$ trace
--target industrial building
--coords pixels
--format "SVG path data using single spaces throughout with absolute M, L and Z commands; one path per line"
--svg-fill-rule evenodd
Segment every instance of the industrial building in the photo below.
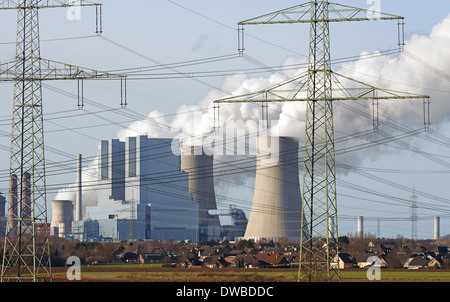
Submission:
M 102 140 L 98 148 L 98 177 L 96 185 L 97 201 L 95 205 L 86 206 L 82 219 L 73 221 L 71 230 L 74 238 L 84 240 L 99 237 L 115 240 L 139 239 L 168 240 L 166 239 L 201 241 L 243 238 L 257 240 L 266 239 L 275 241 L 284 238 L 299 241 L 300 230 L 301 202 L 298 162 L 298 142 L 290 137 L 259 137 L 257 147 L 255 187 L 251 211 L 248 221 L 243 211 L 232 207 L 222 210 L 217 209 L 214 185 L 214 162 L 212 157 L 189 146 L 181 146 L 179 156 L 172 153 L 173 140 L 139 136 L 126 138 L 124 142 L 118 139 Z M 55 226 L 60 226 L 59 236 L 68 232 L 66 219 L 70 219 L 69 215 L 57 211 L 74 211 L 63 201 L 54 201 L 54 212 L 52 222 L 52 232 Z M 219 216 L 228 216 L 232 218 L 232 225 L 221 226 Z M 267 149 L 259 150 L 262 145 L 271 147 L 271 154 L 266 153 Z
M 243 236 L 245 232 L 248 222 L 246 215 L 244 211 L 231 205 L 229 209 L 213 210 L 208 210 L 208 214 L 212 216 L 226 216 L 231 217 L 231 225 L 221 225 L 220 230 L 220 239 L 227 239 L 232 241 Z
M 97 238 L 107 238 L 113 240 L 145 239 L 206 241 L 227 238 L 233 240 L 235 236 L 243 236 L 247 220 L 242 210 L 234 209 L 227 214 L 233 218 L 233 225 L 221 227 L 219 217 L 225 213 L 217 213 L 216 199 L 214 189 L 214 180 L 213 157 L 202 153 L 191 152 L 193 147 L 181 147 L 181 155 L 174 154 L 172 150 L 174 143 L 173 139 L 150 138 L 145 135 L 135 137 L 128 137 L 123 141 L 116 139 L 100 141 L 98 147 L 98 171 L 95 186 L 96 198 L 95 203 L 83 206 L 82 189 L 86 184 L 86 190 L 92 190 L 93 183 L 85 184 L 81 178 L 81 157 L 78 158 L 78 169 L 76 199 L 72 201 L 60 200 L 52 200 L 53 210 L 51 229 L 53 235 L 71 237 L 82 240 L 89 240 Z M 75 203 L 75 220 L 73 214 Z M 179 147 L 179 141 L 174 144 Z
M 99 236 L 110 238 L 114 240 L 133 239 L 157 239 L 166 240 L 172 238 L 178 240 L 198 240 L 198 205 L 192 202 L 191 194 L 187 191 L 188 185 L 188 175 L 180 171 L 180 158 L 171 152 L 172 139 L 161 139 L 139 136 L 129 137 L 122 141 L 118 139 L 104 140 L 99 143 L 98 158 L 98 175 L 97 194 L 98 198 L 96 206 L 87 206 L 85 210 L 85 219 L 74 223 L 73 233 L 74 237 L 88 237 L 83 230 L 92 230 L 92 226 L 87 228 L 86 223 L 98 222 Z

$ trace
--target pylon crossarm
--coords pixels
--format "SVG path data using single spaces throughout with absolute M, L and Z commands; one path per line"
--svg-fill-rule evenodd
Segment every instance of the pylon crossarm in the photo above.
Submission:
M 0 63 L 0 81 L 14 81 L 15 75 L 15 59 L 13 59 L 11 60 L 6 62 Z
M 315 19 L 311 18 L 311 14 L 313 7 L 316 4 L 313 2 L 306 3 L 270 13 L 254 18 L 239 22 L 238 25 L 276 24 L 304 23 L 321 22 L 336 22 L 359 21 L 382 20 L 403 20 L 405 17 L 375 11 L 367 9 L 359 8 L 333 3 L 327 3 L 329 12 L 328 14 L 328 18 L 324 19 Z
M 339 97 L 333 97 L 333 99 L 340 100 L 372 100 L 376 99 L 380 100 L 385 99 L 429 99 L 431 96 L 393 90 L 380 88 L 374 86 L 351 78 L 337 73 L 333 72 L 333 82 L 335 85 L 333 91 L 342 93 L 343 96 Z M 352 88 L 345 88 L 343 84 L 339 81 L 339 77 L 343 78 L 351 84 Z
M 24 6 L 23 1 L 13 0 L 0 0 L 0 9 L 23 9 L 46 8 L 59 8 L 63 7 L 84 6 L 98 6 L 103 5 L 89 1 L 83 0 L 76 1 L 56 0 L 41 0 L 30 2 L 31 1 L 26 1 Z
M 214 101 L 214 103 L 232 103 L 255 102 L 278 102 L 291 101 L 296 99 L 297 95 L 302 92 L 306 93 L 307 73 L 304 73 L 288 79 L 282 82 L 265 89 L 237 96 L 233 96 L 220 99 Z
M 306 3 L 299 5 L 295 6 L 285 9 L 270 13 L 257 17 L 242 21 L 238 23 L 239 25 L 252 24 L 265 24 L 288 23 L 300 23 L 302 19 L 304 23 L 308 22 L 307 19 L 302 18 L 310 18 L 309 14 L 311 10 L 311 3 Z
M 41 71 L 39 75 L 27 76 L 27 79 L 38 80 L 62 80 L 85 79 L 103 79 L 110 78 L 125 79 L 126 76 L 87 68 L 46 59 L 40 58 L 32 58 L 32 60 L 39 61 L 41 66 Z M 15 81 L 22 80 L 21 74 L 16 75 L 15 65 L 16 67 L 16 59 L 0 64 L 0 81 Z
M 96 79 L 100 78 L 104 79 L 109 78 L 126 78 L 126 76 L 115 74 L 77 66 L 41 58 L 41 80 L 56 80 L 79 79 Z
M 388 100 L 425 99 L 429 99 L 431 96 L 380 88 L 374 86 L 331 71 L 333 84 L 333 96 L 329 97 L 315 98 L 306 98 L 307 72 L 291 78 L 265 89 L 250 93 L 215 100 L 214 103 L 245 103 L 276 102 L 283 102 L 322 101 L 336 101 L 359 100 Z M 338 78 L 343 78 L 350 84 L 351 88 L 346 88 Z M 305 97 L 297 97 L 303 94 Z
M 392 14 L 380 12 L 368 9 L 359 8 L 335 3 L 328 3 L 329 15 L 329 19 L 324 21 L 331 22 L 336 22 L 359 21 L 382 20 L 404 20 L 404 17 Z

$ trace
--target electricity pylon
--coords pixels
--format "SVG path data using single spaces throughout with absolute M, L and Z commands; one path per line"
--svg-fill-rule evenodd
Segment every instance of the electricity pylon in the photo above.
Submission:
M 125 82 L 125 77 L 62 63 L 41 58 L 40 53 L 39 20 L 39 10 L 45 8 L 73 8 L 73 6 L 95 6 L 97 10 L 97 34 L 101 34 L 101 4 L 92 3 L 88 1 L 36 0 L 0 0 L 0 10 L 18 10 L 16 45 L 16 56 L 11 60 L 0 64 L 0 81 L 9 81 L 14 82 L 14 93 L 12 123 L 10 168 L 11 181 L 10 185 L 11 191 L 8 206 L 8 220 L 4 245 L 4 253 L 2 262 L 1 281 L 52 281 L 47 214 L 44 144 L 42 81 L 49 80 L 78 80 L 82 88 L 82 81 L 86 79 L 103 78 L 119 78 Z M 83 106 L 82 90 L 79 88 L 79 107 Z M 127 101 L 122 99 L 122 106 Z
M 129 203 L 130 207 L 130 211 L 129 228 L 128 237 L 130 241 L 132 241 L 137 239 L 136 220 L 137 220 L 136 215 L 136 210 L 137 204 L 136 206 L 136 201 L 134 198 L 134 190 L 132 196 L 132 197 Z
M 299 281 L 324 281 L 341 280 L 339 266 L 331 264 L 338 257 L 338 236 L 334 133 L 333 114 L 333 102 L 348 100 L 372 100 L 374 127 L 378 127 L 378 101 L 398 99 L 423 99 L 424 107 L 428 110 L 429 96 L 408 93 L 378 88 L 333 72 L 331 68 L 330 23 L 335 22 L 378 20 L 398 20 L 400 50 L 404 45 L 404 17 L 317 0 L 264 15 L 238 23 L 239 43 L 239 51 L 242 55 L 244 48 L 244 25 L 306 23 L 310 23 L 309 54 L 309 64 L 306 72 L 263 90 L 243 95 L 214 100 L 214 103 L 239 103 L 254 102 L 258 103 L 304 101 L 306 105 L 305 149 L 304 154 L 302 203 L 300 250 L 299 272 L 298 277 Z M 424 113 L 425 128 L 429 127 L 429 115 Z M 351 88 L 345 88 L 342 82 L 346 81 Z

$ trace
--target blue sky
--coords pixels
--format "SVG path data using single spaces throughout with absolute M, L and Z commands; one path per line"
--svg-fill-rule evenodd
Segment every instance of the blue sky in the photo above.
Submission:
M 135 0 L 129 1 L 107 0 L 103 2 L 103 38 L 95 36 L 95 9 L 83 8 L 80 21 L 68 21 L 64 9 L 41 10 L 41 57 L 58 61 L 108 71 L 236 55 L 237 51 L 237 22 L 302 3 L 297 1 L 239 0 L 217 1 L 195 0 Z M 49 185 L 48 202 L 54 197 L 59 184 L 70 184 L 75 178 L 74 163 L 67 162 L 79 152 L 87 158 L 96 156 L 98 140 L 115 137 L 118 131 L 151 112 L 158 111 L 169 119 L 184 105 L 195 106 L 215 88 L 220 88 L 226 79 L 219 71 L 282 65 L 288 59 L 302 61 L 307 53 L 309 26 L 302 24 L 292 25 L 269 25 L 246 27 L 246 56 L 249 60 L 238 58 L 184 67 L 176 67 L 174 71 L 197 74 L 202 71 L 215 71 L 215 77 L 156 79 L 129 80 L 128 85 L 128 112 L 120 109 L 120 83 L 116 81 L 85 81 L 86 108 L 82 111 L 76 109 L 76 100 L 61 91 L 76 94 L 76 82 L 47 82 L 44 90 L 46 129 L 47 162 L 64 162 L 67 166 L 67 172 L 49 176 L 47 180 Z M 389 195 L 384 197 L 349 189 L 348 185 L 338 186 L 340 215 L 345 218 L 339 223 L 339 234 L 355 233 L 356 229 L 356 216 L 366 216 L 365 231 L 375 234 L 377 230 L 377 217 L 383 218 L 380 235 L 394 238 L 398 233 L 409 238 L 411 234 L 410 209 L 404 202 L 398 202 L 398 198 L 409 199 L 413 193 L 385 183 L 389 182 L 416 189 L 424 194 L 418 196 L 418 238 L 431 238 L 433 233 L 432 216 L 442 215 L 441 235 L 450 233 L 449 204 L 450 195 L 446 185 L 450 176 L 446 169 L 448 145 L 429 144 L 419 136 L 405 141 L 414 144 L 424 152 L 437 155 L 434 161 L 420 153 L 407 151 L 397 144 L 389 144 L 372 152 L 364 148 L 357 156 L 362 158 L 358 164 L 364 172 L 374 174 L 374 178 L 365 177 L 353 171 L 340 175 L 340 179 Z M 394 21 L 339 24 L 332 24 L 332 58 L 357 56 L 363 51 L 387 50 L 395 48 L 397 43 L 397 27 Z M 449 0 L 436 0 L 429 2 L 414 0 L 381 0 L 381 11 L 404 16 L 406 20 L 406 40 L 416 35 L 429 36 L 433 27 L 450 14 Z M 4 103 L 0 127 L 0 143 L 4 148 L 0 152 L 3 159 L 0 163 L 1 178 L 0 191 L 7 187 L 6 177 L 9 164 L 9 124 L 12 100 L 12 84 L 1 83 L 0 90 Z M 0 62 L 14 57 L 14 43 L 15 37 L 16 15 L 11 11 L 0 11 L 3 30 L 0 39 Z M 445 117 L 433 128 L 450 138 L 450 129 Z M 341 1 L 342 4 L 364 8 L 371 8 L 370 0 Z M 249 74 L 250 78 L 269 77 L 270 73 Z M 448 84 L 438 96 L 448 95 Z M 241 190 L 228 193 L 232 196 L 241 194 Z M 444 213 L 438 213 L 441 208 L 449 209 Z M 338 129 L 345 134 L 351 130 Z M 412 123 L 415 130 L 421 125 Z

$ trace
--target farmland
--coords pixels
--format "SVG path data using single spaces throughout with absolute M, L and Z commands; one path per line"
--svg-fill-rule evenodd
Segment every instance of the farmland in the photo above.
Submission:
M 113 265 L 81 266 L 81 282 L 296 282 L 298 272 L 297 268 L 269 269 L 192 269 L 165 268 L 148 265 L 133 264 L 131 265 Z M 450 282 L 450 270 L 435 270 L 431 269 L 425 270 L 413 270 L 383 269 L 381 272 L 381 281 L 371 281 L 372 282 Z M 342 282 L 369 282 L 364 269 L 341 270 Z M 61 267 L 53 268 L 53 278 L 55 282 L 67 282 L 67 268 Z

